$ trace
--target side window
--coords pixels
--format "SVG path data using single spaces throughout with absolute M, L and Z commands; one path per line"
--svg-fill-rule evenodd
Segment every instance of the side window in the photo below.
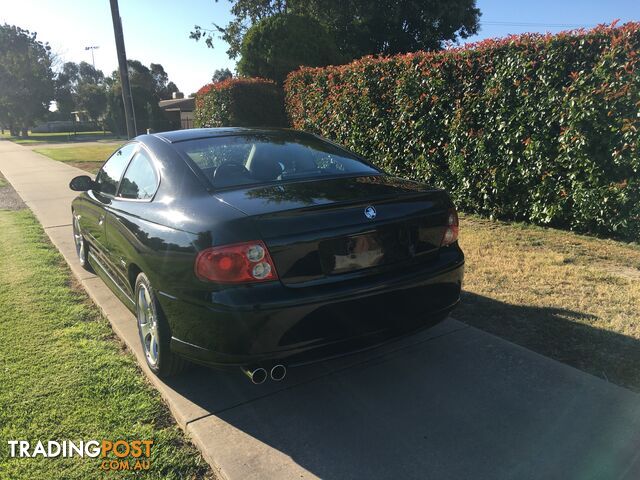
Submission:
M 148 199 L 152 198 L 157 188 L 158 180 L 151 160 L 143 149 L 140 149 L 134 156 L 129 165 L 122 179 L 118 196 L 123 198 L 132 199 Z
M 124 146 L 113 154 L 106 162 L 96 176 L 97 190 L 102 193 L 110 195 L 115 195 L 118 183 L 127 164 L 136 146 L 135 142 Z

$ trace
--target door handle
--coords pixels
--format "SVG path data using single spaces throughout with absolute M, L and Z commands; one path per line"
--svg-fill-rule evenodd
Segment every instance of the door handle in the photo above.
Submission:
M 99 216 L 98 224 L 99 226 L 103 225 L 105 219 L 105 215 L 103 214 Z

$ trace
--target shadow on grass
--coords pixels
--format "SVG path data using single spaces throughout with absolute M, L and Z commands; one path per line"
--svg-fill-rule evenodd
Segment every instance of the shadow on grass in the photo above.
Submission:
M 468 292 L 463 292 L 461 306 L 452 314 L 459 320 L 500 337 L 621 386 L 640 392 L 640 341 L 631 337 L 591 326 L 589 322 L 595 318 L 591 315 L 560 308 L 511 305 L 500 301 Z

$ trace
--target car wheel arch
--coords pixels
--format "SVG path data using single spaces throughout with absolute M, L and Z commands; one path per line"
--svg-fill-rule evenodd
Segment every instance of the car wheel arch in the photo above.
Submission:
M 137 278 L 140 273 L 142 273 L 142 269 L 138 265 L 134 263 L 130 263 L 128 267 L 127 276 L 132 293 L 135 293 L 136 283 Z

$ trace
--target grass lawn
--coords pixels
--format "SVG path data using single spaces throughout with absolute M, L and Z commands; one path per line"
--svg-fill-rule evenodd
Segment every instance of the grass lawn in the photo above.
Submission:
M 45 133 L 30 133 L 28 137 L 15 137 L 6 132 L 0 138 L 4 138 L 12 141 L 15 143 L 23 145 L 29 145 L 49 143 L 64 143 L 71 142 L 94 141 L 112 141 L 118 139 L 111 132 L 93 131 L 88 132 L 79 132 L 75 133 L 71 132 Z
M 78 145 L 70 147 L 38 148 L 33 150 L 47 156 L 55 160 L 68 163 L 76 167 L 92 173 L 96 173 L 105 161 L 121 144 L 116 144 L 113 143 L 101 145 Z
M 148 383 L 132 357 L 115 338 L 109 325 L 81 289 L 75 285 L 69 270 L 59 253 L 47 240 L 41 227 L 29 210 L 13 211 L 0 210 L 0 348 L 0 434 L 3 444 L 0 450 L 0 477 L 15 479 L 72 479 L 101 478 L 106 473 L 115 478 L 134 478 L 133 472 L 101 472 L 101 458 L 9 458 L 8 439 L 28 440 L 32 442 L 52 440 L 153 440 L 150 469 L 144 478 L 174 479 L 213 478 L 213 474 L 198 452 L 173 422 L 169 412 L 159 395 Z
M 579 235 L 569 232 L 526 225 L 491 221 L 468 215 L 461 215 L 460 243 L 467 256 L 463 298 L 460 308 L 452 313 L 455 318 L 610 381 L 640 393 L 640 246 Z

